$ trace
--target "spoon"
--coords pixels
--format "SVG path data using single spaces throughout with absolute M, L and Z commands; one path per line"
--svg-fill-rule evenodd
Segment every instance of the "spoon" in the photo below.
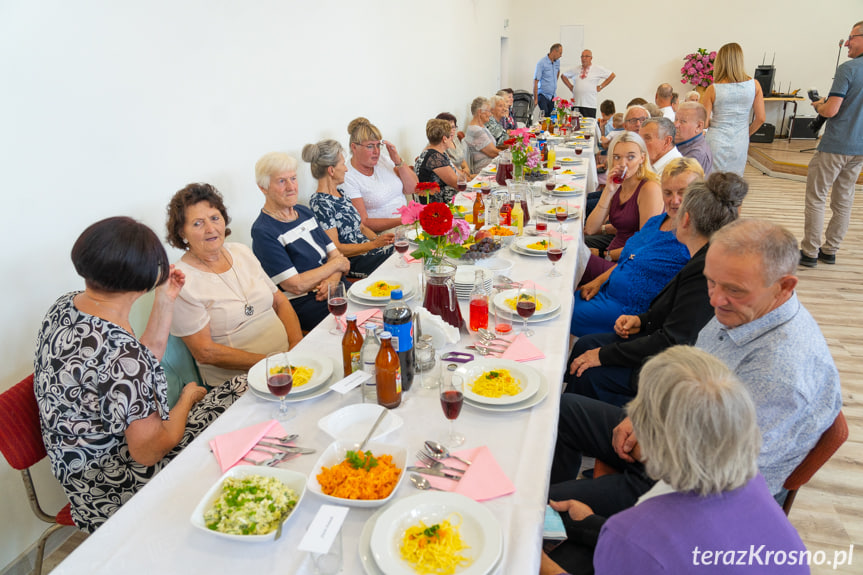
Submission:
M 496 336 L 496 335 L 485 328 L 479 328 L 478 333 L 481 339 L 488 342 L 497 340 L 502 342 L 511 343 L 506 340 L 502 338 Z
M 484 356 L 488 355 L 492 353 L 502 353 L 502 351 L 493 350 L 486 347 L 482 347 L 478 344 L 472 346 L 468 346 L 466 348 L 477 352 L 479 355 Z
M 425 478 L 417 474 L 413 473 L 409 476 L 411 481 L 416 488 L 422 490 L 432 490 L 445 491 L 431 485 L 429 481 Z
M 433 455 L 443 458 L 451 457 L 460 461 L 471 466 L 472 462 L 468 460 L 451 454 L 447 448 L 438 442 L 429 440 L 425 442 L 426 449 Z
M 374 432 L 386 416 L 388 411 L 387 409 L 382 407 L 381 413 L 380 414 L 367 434 L 359 446 L 358 451 L 362 451 L 363 448 L 372 436 Z

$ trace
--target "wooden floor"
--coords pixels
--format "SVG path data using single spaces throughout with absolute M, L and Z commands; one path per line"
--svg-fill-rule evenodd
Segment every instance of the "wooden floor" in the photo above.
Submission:
M 790 519 L 811 552 L 825 551 L 827 560 L 833 561 L 834 552 L 848 551 L 851 544 L 855 547 L 852 566 L 845 565 L 834 571 L 832 565 L 812 566 L 812 573 L 863 573 L 863 328 L 861 323 L 863 304 L 863 198 L 857 196 L 854 208 L 854 214 L 848 234 L 837 256 L 837 263 L 832 266 L 821 264 L 815 269 L 799 268 L 798 296 L 819 323 L 841 375 L 845 413 L 850 431 L 849 439 L 837 453 L 799 493 L 790 514 Z M 744 204 L 744 216 L 764 218 L 786 226 L 800 239 L 803 227 L 803 205 L 805 186 L 802 182 L 769 177 L 748 165 L 745 174 L 750 184 L 750 192 Z M 56 561 L 71 552 L 70 545 L 54 553 L 51 559 Z
M 777 139 L 770 143 L 750 143 L 748 155 L 751 163 L 769 175 L 774 175 L 780 178 L 790 178 L 805 181 L 808 164 L 812 157 L 814 149 L 818 145 L 818 140 L 799 140 Z M 857 180 L 857 185 L 863 185 L 863 173 L 861 173 Z

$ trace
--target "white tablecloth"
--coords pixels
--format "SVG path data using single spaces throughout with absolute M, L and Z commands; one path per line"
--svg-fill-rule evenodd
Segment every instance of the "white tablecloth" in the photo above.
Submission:
M 192 527 L 189 519 L 195 506 L 221 473 L 207 443 L 215 436 L 269 419 L 276 404 L 247 393 L 58 567 L 53 573 L 151 574 L 156 573 L 313 573 L 308 555 L 296 547 L 323 501 L 309 492 L 286 524 L 282 538 L 276 543 L 250 544 L 227 541 Z M 516 488 L 516 493 L 483 503 L 499 521 L 504 535 L 504 556 L 496 573 L 537 573 L 539 562 L 541 537 L 549 472 L 555 443 L 560 387 L 568 351 L 568 332 L 572 303 L 572 285 L 580 239 L 579 222 L 569 222 L 569 233 L 575 236 L 558 266 L 563 277 L 547 278 L 551 264 L 546 258 L 524 256 L 508 251 L 502 256 L 515 262 L 511 277 L 516 280 L 533 279 L 561 300 L 561 314 L 554 319 L 532 325 L 537 334 L 530 340 L 545 353 L 546 359 L 528 362 L 545 376 L 551 388 L 547 399 L 532 408 L 510 413 L 490 413 L 465 404 L 456 426 L 466 437 L 466 448 L 487 445 Z M 407 446 L 410 455 L 420 449 L 425 439 L 444 439 L 448 429 L 436 391 L 423 390 L 416 384 L 404 397 L 402 405 L 396 411 L 406 424 L 380 440 Z M 359 388 L 343 396 L 332 391 L 318 398 L 293 405 L 299 413 L 286 427 L 288 432 L 301 434 L 297 444 L 318 448 L 318 454 L 299 457 L 284 463 L 284 467 L 308 474 L 331 439 L 316 426 L 319 419 L 344 406 L 362 401 Z M 374 510 L 351 508 L 342 530 L 344 555 L 343 574 L 364 573 L 357 549 L 361 529 Z M 340 336 L 328 334 L 334 320 L 330 316 L 298 345 L 296 350 L 332 358 L 336 375 L 341 374 Z M 394 268 L 395 255 L 377 273 L 415 284 L 421 266 L 417 262 L 404 269 Z M 395 495 L 400 498 L 418 493 L 407 480 Z M 459 345 L 444 350 L 463 350 L 473 337 L 465 332 Z M 467 303 L 461 301 L 463 316 L 467 319 Z M 421 297 L 408 302 L 413 306 L 421 304 Z M 349 310 L 362 308 L 351 302 Z

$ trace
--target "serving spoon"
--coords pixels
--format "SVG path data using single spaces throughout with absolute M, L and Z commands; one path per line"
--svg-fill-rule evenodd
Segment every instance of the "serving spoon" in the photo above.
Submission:
M 451 457 L 464 463 L 471 466 L 472 462 L 468 460 L 451 454 L 447 448 L 438 442 L 429 440 L 425 442 L 425 446 L 428 452 L 434 456 L 444 458 Z
M 424 490 L 430 490 L 445 491 L 441 489 L 433 486 L 432 486 L 429 481 L 425 478 L 417 474 L 413 473 L 410 476 L 410 480 L 417 489 Z

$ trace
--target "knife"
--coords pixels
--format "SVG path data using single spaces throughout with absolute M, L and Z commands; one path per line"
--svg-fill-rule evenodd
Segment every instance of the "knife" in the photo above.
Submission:
M 286 452 L 293 453 L 308 454 L 315 453 L 316 450 L 297 446 L 292 446 L 276 443 L 261 441 L 255 445 L 281 450 Z
M 458 481 L 461 479 L 461 476 L 425 467 L 407 467 L 406 470 L 412 472 L 439 477 L 443 477 L 451 480 Z

